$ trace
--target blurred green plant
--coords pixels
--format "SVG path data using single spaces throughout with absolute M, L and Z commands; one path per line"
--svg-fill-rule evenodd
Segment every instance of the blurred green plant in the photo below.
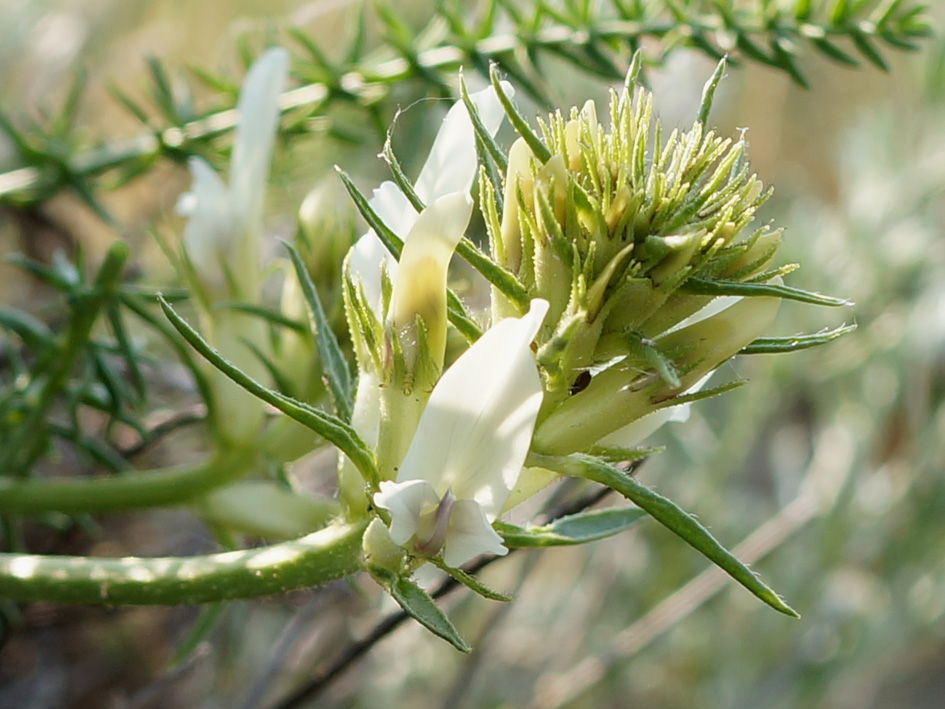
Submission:
M 449 77 L 462 65 L 487 77 L 492 62 L 546 109 L 553 105 L 542 63 L 546 56 L 560 57 L 594 78 L 622 80 L 631 54 L 646 40 L 658 40 L 657 63 L 682 46 L 694 48 L 711 57 L 757 62 L 786 73 L 803 86 L 808 84 L 798 62 L 808 48 L 846 66 L 858 66 L 863 59 L 884 71 L 889 69 L 879 47 L 881 42 L 896 50 L 916 50 L 917 41 L 931 34 L 923 5 L 913 0 L 849 0 L 736 3 L 732 0 L 608 0 L 602 3 L 579 0 L 522 4 L 505 0 L 484 0 L 471 9 L 463 0 L 446 0 L 435 3 L 429 23 L 419 31 L 408 23 L 392 3 L 378 3 L 375 16 L 381 27 L 380 47 L 368 48 L 366 24 L 368 11 L 362 12 L 349 46 L 339 60 L 331 60 L 305 32 L 294 27 L 287 32 L 301 50 L 292 63 L 299 86 L 284 93 L 281 102 L 284 136 L 304 134 L 315 130 L 312 118 L 328 115 L 334 105 L 346 104 L 368 114 L 383 134 L 393 86 L 412 80 L 436 95 L 456 98 Z M 190 89 L 175 82 L 159 58 L 149 59 L 151 106 L 141 105 L 115 86 L 112 94 L 148 131 L 137 138 L 93 148 L 77 144 L 72 130 L 86 78 L 80 73 L 61 108 L 43 124 L 31 123 L 21 128 L 14 117 L 0 111 L 0 126 L 11 138 L 21 165 L 0 175 L 0 202 L 23 208 L 38 205 L 66 188 L 74 191 L 101 216 L 107 216 L 96 191 L 121 185 L 148 172 L 160 158 L 182 163 L 194 155 L 208 155 L 218 150 L 218 139 L 236 126 L 236 82 L 198 67 L 192 71 L 198 80 L 222 96 L 216 107 L 196 110 Z M 247 68 L 255 55 L 244 45 L 243 62 Z
M 392 338 L 393 315 L 375 316 L 358 284 L 311 254 L 338 254 L 338 245 L 325 246 L 301 217 L 295 246 L 289 246 L 281 312 L 260 302 L 197 304 L 198 308 L 233 310 L 262 322 L 271 341 L 249 343 L 265 370 L 252 376 L 177 313 L 177 299 L 121 283 L 126 245 L 115 244 L 94 276 L 59 257 L 52 265 L 18 262 L 64 296 L 64 317 L 49 326 L 14 308 L 0 310 L 0 326 L 8 335 L 0 436 L 0 501 L 7 547 L 21 552 L 18 514 L 56 511 L 70 514 L 191 503 L 230 545 L 230 531 L 287 540 L 256 549 L 193 557 L 109 560 L 17 554 L 0 555 L 0 591 L 16 598 L 91 603 L 192 603 L 251 596 L 324 583 L 363 568 L 361 541 L 371 515 L 389 525 L 377 489 L 392 477 L 401 458 L 382 456 L 360 427 L 347 343 L 336 335 L 341 291 L 348 301 L 350 328 L 368 343 L 376 368 L 394 367 L 387 393 L 429 397 L 444 361 L 411 371 L 410 346 L 420 353 L 423 367 L 432 348 L 424 312 L 414 313 Z M 636 347 L 624 369 L 640 375 L 619 391 L 646 386 L 644 412 L 713 396 L 732 385 L 703 392 L 688 390 L 694 379 L 735 354 L 790 352 L 834 341 L 852 328 L 781 338 L 728 336 L 731 352 L 711 349 L 716 327 L 672 332 L 685 318 L 714 297 L 781 298 L 831 305 L 844 302 L 769 282 L 793 267 L 767 268 L 779 238 L 763 228 L 742 241 L 734 241 L 765 197 L 743 163 L 742 143 L 733 146 L 704 129 L 724 61 L 708 84 L 693 130 L 663 142 L 657 125 L 653 160 L 647 160 L 650 124 L 643 93 L 634 107 L 637 132 L 629 128 L 630 99 L 614 104 L 614 155 L 603 150 L 593 113 L 570 114 L 583 143 L 579 156 L 570 153 L 569 123 L 553 115 L 536 132 L 515 108 L 490 59 L 533 98 L 547 101 L 547 86 L 538 79 L 543 53 L 559 54 L 600 78 L 622 77 L 622 62 L 644 34 L 661 39 L 661 58 L 685 43 L 711 54 L 722 46 L 802 79 L 794 59 L 802 37 L 833 60 L 852 62 L 833 42 L 846 38 L 869 62 L 883 64 L 871 40 L 878 37 L 901 49 L 928 32 L 920 9 L 895 0 L 876 9 L 869 3 L 833 3 L 818 15 L 804 2 L 784 11 L 762 2 L 757 13 L 718 4 L 616 3 L 599 17 L 589 3 L 567 3 L 560 9 L 541 3 L 527 19 L 513 3 L 489 2 L 476 30 L 465 29 L 456 3 L 442 3 L 426 32 L 416 36 L 386 4 L 380 7 L 386 45 L 376 56 L 354 51 L 339 65 L 331 65 L 304 35 L 293 33 L 313 56 L 317 70 L 296 65 L 296 77 L 307 85 L 282 95 L 282 132 L 288 135 L 308 132 L 308 119 L 344 101 L 381 116 L 395 81 L 413 79 L 437 93 L 452 94 L 445 73 L 462 60 L 484 70 L 530 155 L 517 175 L 461 85 L 459 94 L 470 110 L 480 162 L 480 193 L 492 255 L 462 237 L 456 250 L 492 287 L 508 317 L 523 314 L 531 299 L 558 299 L 554 320 L 538 338 L 540 366 L 558 396 L 547 407 L 600 395 L 589 370 L 602 356 L 563 357 L 577 330 L 558 318 L 568 306 L 590 321 L 591 297 L 612 294 L 623 281 L 646 281 L 677 307 L 649 331 L 639 322 L 617 326 L 623 347 Z M 55 439 L 66 441 L 107 470 L 125 472 L 128 452 L 86 434 L 80 419 L 85 405 L 136 431 L 144 442 L 163 434 L 146 428 L 139 413 L 148 401 L 145 372 L 152 364 L 128 334 L 128 314 L 169 343 L 195 379 L 213 431 L 225 434 L 227 407 L 215 408 L 203 365 L 194 361 L 185 341 L 223 375 L 284 415 L 245 447 L 221 445 L 203 464 L 114 476 L 64 480 L 30 476 Z M 153 133 L 127 151 L 92 153 L 68 146 L 79 90 L 73 91 L 55 126 L 30 134 L 1 119 L 28 166 L 0 177 L 0 195 L 18 208 L 35 208 L 62 188 L 71 186 L 101 215 L 98 178 L 115 169 L 119 183 L 148 171 L 161 156 L 177 160 L 217 151 L 216 137 L 234 126 L 234 90 L 226 79 L 196 72 L 228 99 L 220 111 L 196 114 L 188 97 L 174 94 L 164 69 L 154 61 L 151 73 L 161 126 L 156 129 L 146 110 L 121 95 L 120 99 Z M 629 476 L 619 463 L 649 452 L 600 444 L 599 430 L 563 443 L 558 432 L 539 434 L 551 418 L 542 416 L 528 466 L 603 484 L 640 506 L 605 512 L 555 508 L 540 525 L 494 524 L 504 549 L 576 544 L 606 538 L 633 525 L 645 512 L 704 554 L 764 601 L 787 614 L 795 613 L 690 514 Z M 509 600 L 439 557 L 401 545 L 395 564 L 370 564 L 372 574 L 410 616 L 461 650 L 470 650 L 459 631 L 409 573 L 428 560 L 450 575 L 449 587 L 461 584 L 490 599 Z M 335 444 L 359 475 L 361 507 L 297 493 L 280 466 L 325 443 Z M 357 207 L 395 261 L 406 247 L 406 233 L 397 233 L 345 173 L 341 176 Z M 468 344 L 479 340 L 484 328 L 453 290 L 447 290 L 446 318 Z M 638 193 L 608 193 L 614 175 L 599 166 L 604 157 L 625 157 Z M 387 144 L 385 152 L 397 189 L 417 214 L 428 210 Z M 570 278 L 548 278 L 537 263 L 556 247 Z M 509 262 L 505 239 L 512 231 L 538 266 Z M 617 202 L 637 220 L 623 233 L 603 215 Z M 635 258 L 626 264 L 596 239 L 606 232 Z M 304 338 L 301 356 L 279 361 L 296 335 Z M 385 310 L 394 301 L 392 276 L 379 285 Z M 500 36 L 491 32 L 512 22 L 518 39 Z M 679 222 L 659 227 L 662 212 L 679 214 Z M 636 79 L 643 54 L 636 53 L 629 76 Z M 724 316 L 709 319 L 729 336 Z M 157 301 L 172 329 L 150 307 Z M 413 394 L 417 373 L 429 379 Z M 563 185 L 571 202 L 558 204 Z M 409 330 L 415 341 L 397 341 Z

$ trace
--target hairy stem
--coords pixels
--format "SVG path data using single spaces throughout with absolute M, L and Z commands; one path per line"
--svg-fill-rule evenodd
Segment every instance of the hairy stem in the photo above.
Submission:
M 323 584 L 359 571 L 361 540 L 366 521 L 349 524 L 335 524 L 296 540 L 254 549 L 190 557 L 125 558 L 101 558 L 13 554 L 0 554 L 0 596 L 20 601 L 38 601 L 111 605 L 192 604 L 260 596 Z

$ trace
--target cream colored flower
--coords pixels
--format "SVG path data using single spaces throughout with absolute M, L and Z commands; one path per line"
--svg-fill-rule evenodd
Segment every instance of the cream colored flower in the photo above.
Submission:
M 515 486 L 529 447 L 542 397 L 542 388 L 531 345 L 548 309 L 547 301 L 534 300 L 530 310 L 523 318 L 503 320 L 493 326 L 444 373 L 431 394 L 405 456 L 398 469 L 396 481 L 383 481 L 374 497 L 374 505 L 391 512 L 390 539 L 418 556 L 431 557 L 442 551 L 445 564 L 454 568 L 482 553 L 507 554 L 491 524 L 500 513 Z

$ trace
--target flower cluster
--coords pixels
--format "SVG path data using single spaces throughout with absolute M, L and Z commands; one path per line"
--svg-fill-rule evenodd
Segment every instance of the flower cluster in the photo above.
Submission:
M 592 101 L 566 118 L 556 113 L 540 124 L 540 135 L 526 132 L 511 146 L 501 200 L 485 169 L 480 170 L 480 197 L 494 264 L 508 280 L 492 279 L 491 328 L 442 374 L 447 322 L 447 267 L 469 219 L 471 201 L 468 192 L 475 164 L 474 129 L 461 104 L 453 106 L 416 187 L 426 207 L 418 211 L 392 182 L 376 191 L 370 206 L 405 243 L 398 265 L 371 232 L 349 254 L 346 304 L 359 355 L 360 375 L 354 425 L 376 453 L 381 483 L 369 496 L 389 530 L 389 539 L 411 558 L 424 560 L 442 554 L 446 566 L 456 566 L 483 552 L 505 552 L 491 522 L 558 475 L 526 464 L 530 451 L 541 457 L 584 453 L 618 459 L 664 422 L 687 417 L 689 402 L 717 392 L 701 390 L 713 371 L 758 337 L 771 322 L 785 293 L 779 278 L 791 268 L 770 269 L 781 232 L 747 228 L 767 195 L 745 161 L 745 141 L 721 138 L 698 123 L 663 140 L 660 124 L 652 118 L 652 96 L 642 89 L 632 99 L 629 84 L 623 93 L 611 95 L 609 130 L 600 124 Z M 490 141 L 510 104 L 508 90 L 499 84 L 474 96 L 481 142 Z M 365 509 L 364 484 L 347 465 L 341 478 L 350 509 Z M 382 557 L 375 526 L 366 547 L 369 556 Z M 502 288 L 511 279 L 514 293 Z
M 777 249 L 781 234 L 764 227 L 745 233 L 766 194 L 745 160 L 745 142 L 721 138 L 698 122 L 689 131 L 673 131 L 664 143 L 660 124 L 652 118 L 652 96 L 641 88 L 633 101 L 629 89 L 611 95 L 609 130 L 599 123 L 593 101 L 564 118 L 559 112 L 541 123 L 541 134 L 519 138 L 510 150 L 501 219 L 495 193 L 483 181 L 483 208 L 495 258 L 521 282 L 529 296 L 549 300 L 550 315 L 538 339 L 545 380 L 545 399 L 535 437 L 535 450 L 552 455 L 591 450 L 596 446 L 631 446 L 673 414 L 670 409 L 688 400 L 715 369 L 762 333 L 776 314 L 779 300 L 775 291 L 742 289 L 746 297 L 716 297 L 746 284 L 776 283 L 783 270 L 766 271 Z M 497 317 L 517 311 L 516 303 L 494 288 L 493 311 Z

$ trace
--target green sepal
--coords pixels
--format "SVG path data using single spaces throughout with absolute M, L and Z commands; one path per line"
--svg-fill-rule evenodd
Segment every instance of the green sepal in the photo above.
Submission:
M 673 502 L 643 485 L 620 470 L 590 457 L 579 455 L 573 455 L 568 457 L 532 456 L 531 463 L 563 474 L 590 480 L 604 485 L 623 495 L 722 569 L 754 595 L 772 608 L 796 619 L 800 615 L 790 607 L 769 587 L 765 584 L 745 565 L 719 543 L 703 525 Z
M 372 454 L 354 429 L 346 422 L 311 406 L 263 386 L 227 360 L 204 340 L 166 301 L 160 298 L 159 303 L 164 313 L 178 333 L 212 365 L 237 384 L 258 398 L 275 407 L 291 418 L 311 429 L 336 446 L 347 456 L 358 469 L 363 477 L 373 488 L 379 481 L 376 465 Z
M 287 249 L 308 306 L 310 318 L 310 327 L 318 351 L 322 372 L 327 381 L 336 412 L 343 421 L 350 421 L 353 405 L 351 377 L 347 361 L 326 315 L 315 286 L 307 269 L 297 251 L 291 244 L 285 243 Z
M 629 352 L 637 354 L 651 367 L 655 370 L 662 381 L 672 389 L 677 389 L 681 386 L 678 373 L 672 360 L 664 355 L 659 349 L 655 342 L 636 333 L 628 333 Z
M 692 277 L 687 280 L 681 288 L 685 291 L 692 294 L 718 296 L 766 296 L 825 306 L 841 306 L 852 305 L 851 301 L 778 284 L 741 283 L 732 281 L 722 281 L 708 280 Z
M 473 591 L 479 595 L 487 599 L 503 602 L 510 602 L 514 600 L 514 597 L 498 592 L 484 585 L 474 577 L 461 569 L 447 566 L 440 558 L 434 558 L 429 561 L 446 573 L 459 583 Z
M 790 352 L 806 349 L 826 344 L 852 332 L 858 327 L 855 323 L 850 325 L 843 325 L 833 330 L 807 335 L 798 335 L 790 337 L 779 337 L 757 338 L 742 349 L 738 354 L 768 354 Z
M 576 545 L 601 540 L 617 534 L 629 528 L 648 513 L 638 507 L 625 507 L 586 512 L 562 517 L 546 525 L 525 528 L 507 523 L 495 522 L 493 526 L 503 538 L 503 543 L 510 548 L 527 548 Z
M 431 632 L 452 645 L 458 650 L 465 653 L 471 652 L 471 648 L 460 635 L 449 619 L 436 605 L 432 597 L 410 580 L 380 567 L 369 567 L 370 574 L 394 599 L 401 607 L 406 614 L 421 624 Z

